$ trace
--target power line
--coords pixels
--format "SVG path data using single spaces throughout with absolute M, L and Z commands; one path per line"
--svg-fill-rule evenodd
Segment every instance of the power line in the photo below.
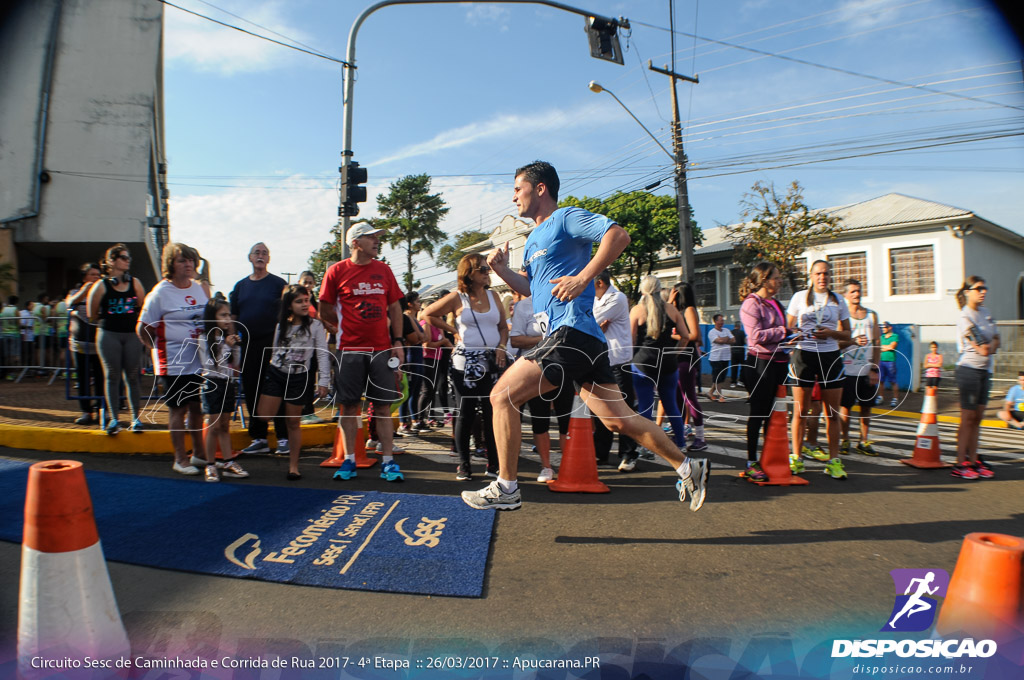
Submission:
M 908 88 L 918 89 L 938 94 L 1001 107 L 1024 111 L 1024 107 L 983 100 L 929 88 L 924 86 L 911 84 L 882 77 L 818 63 L 807 60 L 736 44 L 677 30 L 675 33 L 707 42 L 721 45 L 765 56 L 848 75 L 867 79 Z M 670 29 L 635 20 L 632 23 L 663 31 L 670 31 Z
M 234 25 L 224 22 L 172 3 L 167 0 L 158 0 L 164 4 L 173 7 L 179 10 L 207 20 L 220 25 L 269 42 L 301 52 L 346 66 L 351 66 L 347 61 L 330 56 L 324 53 L 313 51 L 283 42 L 255 33 Z

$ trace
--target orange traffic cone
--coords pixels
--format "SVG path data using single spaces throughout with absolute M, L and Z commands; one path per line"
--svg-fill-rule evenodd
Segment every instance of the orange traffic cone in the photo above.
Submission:
M 345 459 L 345 453 L 343 432 L 340 425 L 336 430 L 333 444 L 332 455 L 327 459 L 320 463 L 320 467 L 339 468 Z M 378 459 L 368 457 L 365 447 L 366 437 L 365 426 L 361 426 L 357 433 L 355 457 L 357 468 L 366 468 L 371 467 L 378 463 Z
M 1024 538 L 994 533 L 970 533 L 965 538 L 938 617 L 936 633 L 945 636 L 962 633 L 975 639 L 991 639 L 1001 646 L 1015 640 L 1024 639 Z
M 220 444 L 219 438 L 214 437 L 215 449 L 215 458 L 221 460 L 225 460 Z M 202 436 L 203 442 L 206 443 L 210 426 L 204 422 Z M 225 459 L 227 460 L 233 460 L 240 455 L 241 452 L 233 450 L 230 456 Z
M 566 445 L 563 451 L 557 480 L 547 483 L 549 490 L 557 492 L 592 493 L 610 493 L 610 488 L 599 480 L 593 437 L 592 424 L 589 411 L 577 396 L 566 438 Z M 582 411 L 582 416 L 576 415 Z
M 48 677 L 54 673 L 49 669 L 41 669 L 31 661 L 40 657 L 81 659 L 85 657 L 114 661 L 130 657 L 130 645 L 118 611 L 97 530 L 83 468 L 80 462 L 59 460 L 36 463 L 29 468 L 25 512 L 20 588 L 18 634 L 18 667 L 22 678 Z
M 923 403 L 921 419 L 915 440 L 915 446 L 912 458 L 899 460 L 902 463 L 919 468 L 941 468 L 950 467 L 950 464 L 942 462 L 940 458 L 940 450 L 939 435 L 937 426 L 936 387 L 930 385 L 926 390 L 926 395 Z
M 770 417 L 764 439 L 760 462 L 762 470 L 768 475 L 769 480 L 756 482 L 759 486 L 770 485 L 808 485 L 808 480 L 792 474 L 790 467 L 790 442 L 788 428 L 788 413 L 785 400 L 786 396 L 786 389 L 785 385 L 779 385 L 772 413 Z

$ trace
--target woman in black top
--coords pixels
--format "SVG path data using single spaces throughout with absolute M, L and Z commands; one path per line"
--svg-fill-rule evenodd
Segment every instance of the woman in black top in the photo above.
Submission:
M 96 349 L 96 328 L 87 318 L 87 300 L 93 286 L 101 277 L 101 269 L 99 264 L 90 262 L 82 265 L 83 280 L 80 286 L 70 291 L 65 301 L 70 317 L 69 346 L 76 371 L 79 399 L 79 406 L 82 414 L 74 422 L 80 425 L 90 425 L 97 422 L 93 414 L 100 411 L 101 405 L 98 399 L 88 399 L 83 397 L 100 395 L 103 391 L 102 371 Z
M 140 282 L 129 274 L 131 257 L 126 246 L 119 243 L 109 248 L 101 264 L 104 277 L 92 287 L 88 299 L 88 314 L 91 321 L 100 325 L 97 334 L 97 347 L 104 373 L 107 410 L 105 423 L 101 423 L 107 434 L 114 435 L 119 431 L 118 414 L 120 402 L 120 384 L 123 377 L 132 420 L 131 431 L 141 432 L 139 370 L 143 347 L 136 334 L 135 329 L 145 296 L 145 292 Z
M 647 275 L 640 284 L 641 301 L 630 311 L 630 321 L 635 349 L 633 359 L 633 379 L 637 397 L 637 407 L 640 414 L 653 420 L 653 405 L 656 392 L 669 419 L 674 435 L 673 440 L 681 449 L 685 448 L 684 426 L 676 396 L 678 377 L 680 337 L 688 337 L 687 326 L 682 314 L 672 305 L 667 305 L 661 298 L 661 283 L 655 276 Z

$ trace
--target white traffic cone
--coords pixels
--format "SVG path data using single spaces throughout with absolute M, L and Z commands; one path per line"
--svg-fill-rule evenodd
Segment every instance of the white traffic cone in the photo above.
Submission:
M 74 461 L 45 461 L 30 466 L 26 499 L 19 604 L 18 640 L 18 666 L 20 676 L 25 679 L 53 676 L 54 668 L 41 668 L 38 659 L 82 661 L 86 657 L 110 662 L 109 675 L 116 673 L 116 661 L 130 657 L 130 645 L 119 614 L 99 539 L 82 464 Z

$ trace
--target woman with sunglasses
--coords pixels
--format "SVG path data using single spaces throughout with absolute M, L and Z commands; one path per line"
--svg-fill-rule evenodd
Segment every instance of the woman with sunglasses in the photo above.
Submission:
M 141 282 L 130 275 L 131 257 L 126 245 L 119 243 L 108 249 L 101 263 L 104 278 L 91 287 L 87 305 L 89 320 L 99 325 L 96 337 L 96 344 L 105 380 L 106 420 L 100 424 L 108 435 L 114 435 L 121 430 L 118 420 L 120 401 L 120 386 L 122 378 L 132 419 L 131 430 L 139 433 L 142 429 L 140 415 L 140 382 L 139 375 L 143 346 L 136 334 L 135 330 L 145 295 Z
M 457 269 L 458 289 L 430 305 L 424 312 L 432 326 L 454 334 L 456 342 L 452 355 L 450 374 L 455 391 L 457 412 L 454 430 L 455 447 L 460 460 L 456 477 L 458 481 L 471 481 L 469 440 L 477 415 L 478 404 L 481 412 L 484 438 L 488 459 L 486 475 L 497 479 L 498 462 L 492 424 L 492 410 L 489 397 L 491 389 L 509 361 L 506 352 L 509 329 L 504 308 L 495 292 L 489 290 L 491 270 L 482 254 L 473 253 L 462 257 Z M 444 318 L 450 313 L 455 313 L 455 326 L 448 324 Z
M 980 426 L 988 401 L 995 354 L 1000 346 L 1000 337 L 990 311 L 984 306 L 987 290 L 984 279 L 971 275 L 955 294 L 960 311 L 957 323 L 957 345 L 961 353 L 957 365 L 955 375 L 960 394 L 961 418 L 957 436 L 957 462 L 952 471 L 952 476 L 964 479 L 993 478 L 993 472 L 990 466 L 979 457 L 978 448 Z

